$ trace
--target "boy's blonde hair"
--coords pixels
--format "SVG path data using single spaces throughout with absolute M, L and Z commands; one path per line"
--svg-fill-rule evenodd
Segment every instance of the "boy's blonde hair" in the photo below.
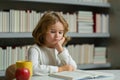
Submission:
M 68 31 L 68 23 L 67 22 L 62 16 L 59 12 L 49 11 L 43 14 L 45 15 L 42 16 L 34 30 L 33 29 L 32 36 L 33 36 L 36 43 L 40 46 L 46 45 L 45 44 L 45 39 L 46 33 L 50 27 L 52 25 L 59 21 L 63 24 L 64 28 L 64 32 L 63 36 L 65 37 L 65 42 L 62 44 L 65 45 L 67 43 L 70 38 L 66 36 L 66 34 Z

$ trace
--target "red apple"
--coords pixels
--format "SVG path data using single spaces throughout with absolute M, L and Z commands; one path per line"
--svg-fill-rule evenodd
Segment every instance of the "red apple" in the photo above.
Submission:
M 16 80 L 29 80 L 30 76 L 30 72 L 29 69 L 25 68 L 17 68 L 15 74 L 15 76 Z

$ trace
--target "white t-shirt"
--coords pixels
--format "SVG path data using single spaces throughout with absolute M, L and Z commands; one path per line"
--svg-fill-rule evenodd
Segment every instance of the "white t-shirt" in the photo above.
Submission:
M 64 49 L 59 55 L 58 52 L 56 49 L 44 47 L 39 47 L 39 46 L 35 44 L 36 45 L 31 46 L 28 51 L 28 60 L 32 61 L 33 65 L 33 75 L 48 75 L 49 73 L 58 72 L 58 67 L 61 66 L 66 65 L 64 64 L 69 64 L 75 67 L 76 69 L 77 67 L 77 66 L 75 62 L 69 54 L 68 50 L 65 48 Z

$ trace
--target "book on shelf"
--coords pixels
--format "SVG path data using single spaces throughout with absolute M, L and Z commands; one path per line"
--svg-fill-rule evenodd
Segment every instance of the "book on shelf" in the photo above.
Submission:
M 84 70 L 77 70 L 73 71 L 66 71 L 54 73 L 50 74 L 49 76 L 57 78 L 59 78 L 67 80 L 114 80 L 114 75 L 112 73 L 108 73 L 96 71 Z

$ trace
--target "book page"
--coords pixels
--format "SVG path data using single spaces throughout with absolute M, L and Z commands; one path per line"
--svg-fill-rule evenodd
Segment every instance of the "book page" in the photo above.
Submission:
M 69 80 L 84 79 L 89 79 L 93 77 L 89 74 L 84 73 L 86 72 L 81 71 L 77 72 L 78 71 L 62 71 L 64 72 L 53 73 L 49 75 L 53 77 L 61 78 Z
M 87 74 L 90 74 L 93 78 L 106 77 L 113 77 L 115 76 L 111 73 L 107 73 L 98 71 L 92 71 L 88 70 L 90 71 L 86 70 L 88 71 L 83 71 Z M 79 73 L 79 70 L 78 71 Z
M 90 76 L 85 74 L 73 72 L 63 71 L 65 72 L 53 73 L 55 74 L 50 74 L 50 76 L 55 77 L 61 78 L 69 80 L 82 79 L 88 77 L 86 76 Z
M 66 80 L 78 80 L 79 79 L 79 80 L 88 80 L 89 79 L 89 80 L 94 80 L 95 79 L 109 78 L 109 80 L 113 80 L 112 78 L 114 78 L 113 74 L 110 74 L 110 73 L 97 72 L 97 71 L 88 71 L 89 70 L 63 71 L 64 72 L 52 73 L 52 74 L 50 74 L 51 77 L 62 78 L 62 79 L 66 79 Z M 111 78 L 111 79 L 110 79 Z

